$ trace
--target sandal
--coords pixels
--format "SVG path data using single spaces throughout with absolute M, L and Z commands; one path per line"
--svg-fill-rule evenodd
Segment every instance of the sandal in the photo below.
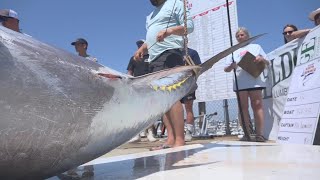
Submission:
M 238 140 L 240 141 L 250 141 L 250 140 L 247 136 L 243 135 L 243 137 Z
M 255 138 L 252 140 L 255 140 L 255 142 L 264 142 L 267 140 L 261 135 L 255 135 Z
M 148 150 L 152 151 L 165 149 L 172 148 L 172 146 L 164 144 L 156 147 L 149 148 L 151 149 Z

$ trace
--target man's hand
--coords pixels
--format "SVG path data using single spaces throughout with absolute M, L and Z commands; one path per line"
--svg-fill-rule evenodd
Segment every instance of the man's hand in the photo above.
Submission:
M 161 42 L 165 40 L 164 39 L 172 34 L 172 29 L 171 28 L 167 28 L 169 29 L 162 30 L 158 33 L 157 38 L 157 42 Z
M 148 53 L 147 46 L 147 44 L 145 43 L 135 52 L 133 60 L 134 59 L 136 61 L 140 61 L 142 60 L 144 55 Z
M 133 60 L 134 59 L 136 61 L 141 61 L 143 59 L 144 53 L 142 49 L 140 48 L 135 52 Z

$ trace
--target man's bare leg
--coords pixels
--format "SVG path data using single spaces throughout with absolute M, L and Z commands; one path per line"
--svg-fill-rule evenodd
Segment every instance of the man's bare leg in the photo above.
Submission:
M 170 122 L 168 118 L 168 113 L 165 113 L 163 117 L 163 122 L 166 128 L 167 132 L 167 139 L 165 143 L 166 145 L 173 146 L 175 141 L 175 140 L 172 127 Z
M 186 113 L 186 123 L 188 124 L 192 124 L 192 125 L 194 124 L 194 120 L 193 105 L 193 100 L 189 100 L 185 102 L 184 102 Z
M 171 123 L 174 137 L 175 139 L 174 145 L 173 147 L 181 146 L 185 145 L 184 136 L 184 124 L 183 113 L 183 109 L 182 105 L 180 101 L 177 101 L 171 108 L 168 112 L 169 118 L 169 122 Z

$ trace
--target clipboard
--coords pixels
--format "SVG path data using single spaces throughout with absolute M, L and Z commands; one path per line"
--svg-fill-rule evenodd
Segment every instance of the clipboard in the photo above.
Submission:
M 260 76 L 260 75 L 263 71 L 265 69 L 265 65 L 264 62 L 261 62 L 257 63 L 253 61 L 257 58 L 254 55 L 249 52 L 245 52 L 247 53 L 243 56 L 238 64 L 240 67 L 251 75 L 256 78 Z

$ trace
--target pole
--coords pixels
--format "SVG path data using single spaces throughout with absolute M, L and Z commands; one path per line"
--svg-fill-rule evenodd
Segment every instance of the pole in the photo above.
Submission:
M 234 76 L 236 89 L 236 93 L 238 105 L 242 124 L 242 127 L 244 132 L 244 136 L 249 140 L 250 140 L 250 134 L 246 126 L 243 115 L 240 99 L 239 94 L 238 87 L 238 83 L 237 78 L 236 71 L 234 68 L 233 73 L 234 71 Z M 227 12 L 227 17 L 228 21 L 229 31 L 230 42 L 231 46 L 233 46 L 232 35 L 231 26 L 230 17 L 229 4 L 229 0 L 226 0 Z M 234 63 L 233 53 L 232 54 L 232 59 Z
M 231 135 L 230 128 L 230 120 L 229 115 L 228 104 L 228 100 L 226 99 L 223 100 L 224 114 L 226 126 L 226 135 Z

